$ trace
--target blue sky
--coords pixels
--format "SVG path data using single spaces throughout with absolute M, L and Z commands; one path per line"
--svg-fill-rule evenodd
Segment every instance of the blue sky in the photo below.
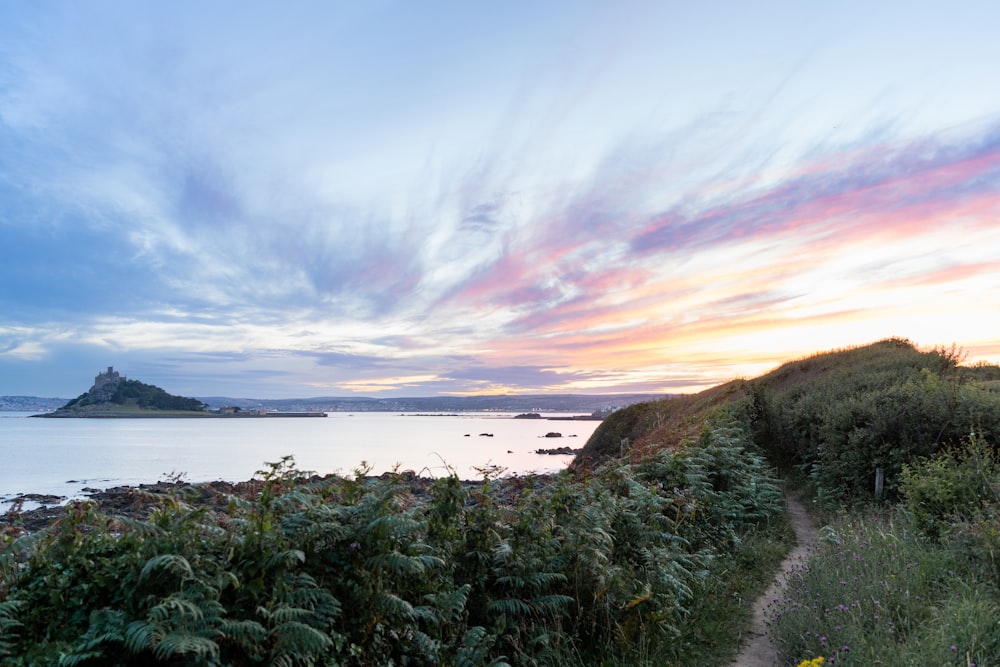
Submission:
M 994 3 L 364 2 L 236 3 L 0 2 L 0 394 L 76 396 L 108 365 L 175 393 L 269 398 L 342 395 L 402 396 L 446 393 L 692 391 L 817 351 L 903 336 L 922 346 L 958 344 L 973 360 L 1000 361 L 1000 82 L 1000 5 Z

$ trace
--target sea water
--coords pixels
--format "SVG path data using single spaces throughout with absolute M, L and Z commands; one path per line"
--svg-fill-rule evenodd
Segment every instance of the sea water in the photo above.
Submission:
M 336 473 L 349 475 L 365 463 L 373 475 L 396 469 L 437 477 L 453 472 L 463 479 L 481 478 L 484 469 L 511 474 L 554 472 L 567 466 L 573 456 L 535 454 L 535 450 L 565 446 L 581 448 L 600 422 L 539 419 L 516 419 L 509 413 L 465 413 L 457 415 L 425 415 L 382 413 L 329 413 L 328 418 L 49 419 L 29 418 L 30 413 L 0 412 L 0 511 L 17 495 L 30 493 L 72 498 L 85 497 L 84 489 L 98 489 L 176 479 L 192 482 L 248 480 L 269 463 L 293 455 L 297 469 L 323 474 Z M 562 433 L 560 438 L 544 437 L 550 432 Z

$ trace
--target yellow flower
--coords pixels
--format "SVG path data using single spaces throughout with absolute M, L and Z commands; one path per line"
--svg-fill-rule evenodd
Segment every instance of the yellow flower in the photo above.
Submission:
M 824 657 L 821 656 L 816 658 L 804 660 L 796 667 L 821 667 L 825 660 Z

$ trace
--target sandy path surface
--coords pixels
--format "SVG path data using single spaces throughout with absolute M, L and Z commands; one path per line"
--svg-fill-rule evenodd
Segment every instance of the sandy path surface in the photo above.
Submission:
M 786 494 L 786 502 L 789 519 L 796 537 L 797 545 L 781 564 L 778 574 L 772 583 L 758 598 L 754 605 L 752 623 L 745 642 L 740 652 L 731 663 L 731 667 L 773 667 L 779 665 L 777 648 L 773 643 L 767 627 L 767 621 L 773 614 L 776 601 L 782 599 L 787 583 L 788 574 L 806 563 L 809 550 L 817 543 L 818 533 L 811 523 L 805 508 L 797 498 Z

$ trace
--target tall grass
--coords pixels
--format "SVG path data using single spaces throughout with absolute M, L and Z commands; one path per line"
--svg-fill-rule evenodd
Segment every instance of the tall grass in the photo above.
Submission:
M 928 540 L 919 534 L 907 518 L 893 511 L 874 514 L 838 516 L 824 531 L 825 537 L 807 565 L 794 574 L 783 606 L 777 610 L 771 624 L 781 644 L 784 663 L 793 665 L 804 659 L 824 656 L 827 664 L 904 666 L 925 665 L 1000 665 L 1000 599 L 997 588 L 976 562 L 970 561 L 961 548 Z
M 788 660 L 824 654 L 829 664 L 936 665 L 1000 665 L 1000 578 L 996 560 L 1000 546 L 1000 457 L 979 433 L 972 433 L 961 447 L 947 449 L 933 457 L 921 458 L 903 467 L 900 505 L 863 514 L 840 514 L 824 529 L 825 540 L 806 569 L 798 573 L 783 612 L 774 620 Z

